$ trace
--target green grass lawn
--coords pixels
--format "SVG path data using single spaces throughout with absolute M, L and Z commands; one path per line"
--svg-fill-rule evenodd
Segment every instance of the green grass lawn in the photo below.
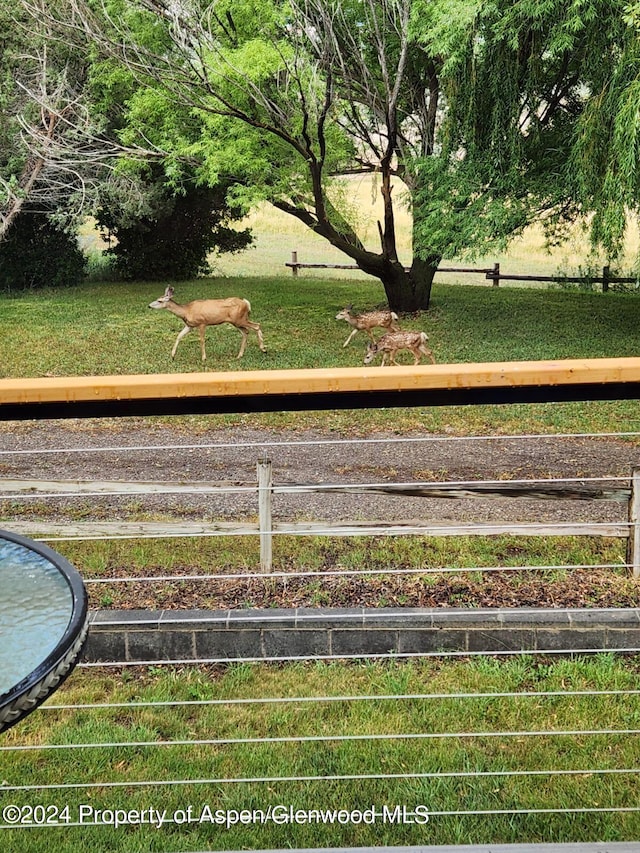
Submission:
M 163 292 L 164 284 L 102 284 L 0 297 L 0 330 L 2 342 L 0 373 L 3 377 L 56 376 L 185 372 L 202 370 L 196 332 L 181 342 L 174 362 L 169 355 L 182 321 L 167 312 L 148 310 L 148 303 Z M 438 363 L 635 356 L 639 352 L 640 299 L 630 295 L 478 287 L 435 284 L 431 310 L 415 317 L 403 318 L 403 327 L 426 330 Z M 237 361 L 240 333 L 228 325 L 207 330 L 208 371 L 360 366 L 366 342 L 361 332 L 346 349 L 342 346 L 350 331 L 346 323 L 333 319 L 339 309 L 352 302 L 357 310 L 367 310 L 385 302 L 381 286 L 370 281 L 278 278 L 215 278 L 177 284 L 176 300 L 241 295 L 252 301 L 252 318 L 262 325 L 268 352 L 261 353 L 252 334 L 243 361 Z M 359 413 L 345 412 L 306 413 L 296 417 L 296 425 L 367 433 L 375 429 L 483 432 L 636 430 L 640 424 L 637 403 L 615 403 L 391 410 Z M 230 417 L 224 421 L 276 427 L 287 426 L 292 419 L 286 414 Z M 213 424 L 212 418 L 189 421 L 191 428 Z
M 13 851 L 133 851 L 273 849 L 307 847 L 630 840 L 638 838 L 638 735 L 543 734 L 581 730 L 629 730 L 639 728 L 636 694 L 575 696 L 572 692 L 637 690 L 637 661 L 606 656 L 572 660 L 536 660 L 526 656 L 501 663 L 491 659 L 448 662 L 301 664 L 284 667 L 243 664 L 222 671 L 182 670 L 76 672 L 50 702 L 54 704 L 111 703 L 114 708 L 37 711 L 1 738 L 0 778 L 5 786 L 51 785 L 52 789 L 5 791 L 0 804 L 67 806 L 70 825 L 2 830 L 4 849 Z M 296 809 L 393 810 L 397 804 L 411 812 L 419 805 L 432 814 L 428 822 L 277 825 L 273 823 L 221 827 L 206 820 L 185 825 L 100 827 L 74 826 L 81 805 L 95 810 L 166 809 L 169 816 L 178 812 L 262 810 L 282 805 Z M 293 699 L 303 696 L 321 701 L 245 702 L 266 697 Z M 12 746 L 43 745 L 40 749 L 11 752 Z M 550 695 L 477 696 L 495 692 Z M 357 696 L 408 697 L 358 701 Z M 562 814 L 562 810 L 585 809 L 584 814 Z M 60 744 L 63 749 L 47 750 L 46 744 Z M 170 785 L 169 780 L 197 781 Z M 89 746 L 65 750 L 70 744 Z
M 168 312 L 148 310 L 147 303 L 164 292 L 163 284 L 118 284 L 110 283 L 0 297 L 3 358 L 0 368 L 3 376 L 90 375 L 199 371 L 201 367 L 197 332 L 181 342 L 174 363 L 169 354 L 182 322 Z M 431 309 L 417 317 L 403 318 L 403 327 L 427 331 L 438 363 L 575 358 L 636 355 L 639 351 L 640 299 L 630 295 L 482 288 L 435 284 Z M 350 330 L 345 322 L 333 319 L 338 310 L 351 301 L 361 311 L 384 303 L 382 287 L 374 283 L 282 278 L 207 279 L 175 284 L 177 302 L 239 294 L 252 301 L 252 318 L 263 326 L 268 352 L 262 355 L 252 334 L 243 361 L 237 361 L 240 334 L 229 325 L 208 329 L 208 370 L 338 367 L 361 364 L 367 340 L 361 332 L 346 349 L 342 346 Z

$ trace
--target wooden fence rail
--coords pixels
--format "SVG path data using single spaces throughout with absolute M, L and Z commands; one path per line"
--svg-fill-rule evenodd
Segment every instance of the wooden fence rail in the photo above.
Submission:
M 608 292 L 611 284 L 632 284 L 640 287 L 640 277 L 613 276 L 608 265 L 603 266 L 601 276 L 555 276 L 516 274 L 501 273 L 500 263 L 495 263 L 490 267 L 477 268 L 465 267 L 448 267 L 438 266 L 436 273 L 483 274 L 487 280 L 491 280 L 494 287 L 498 287 L 501 281 L 524 281 L 557 283 L 602 284 L 602 292 Z M 285 262 L 285 266 L 291 268 L 293 276 L 297 276 L 300 269 L 334 269 L 359 270 L 359 266 L 351 264 L 305 263 L 299 262 L 297 252 L 292 250 L 290 262 Z M 409 267 L 404 269 L 409 272 Z
M 51 541 L 74 539 L 154 538 L 200 536 L 259 535 L 261 571 L 272 571 L 272 534 L 327 536 L 400 535 L 443 536 L 488 536 L 507 535 L 530 536 L 587 536 L 628 539 L 627 562 L 632 566 L 634 577 L 640 577 L 640 471 L 633 471 L 627 485 L 615 486 L 564 480 L 449 482 L 322 484 L 274 484 L 270 459 L 259 459 L 256 468 L 256 483 L 238 483 L 207 481 L 186 482 L 43 480 L 0 479 L 0 501 L 35 498 L 67 498 L 77 495 L 98 497 L 169 494 L 224 495 L 251 492 L 257 495 L 258 523 L 217 521 L 213 522 L 167 521 L 160 522 L 90 521 L 61 523 L 44 520 L 14 521 L 4 520 L 3 524 L 19 534 Z M 464 523 L 423 521 L 391 524 L 376 521 L 343 522 L 339 524 L 320 522 L 276 522 L 273 516 L 273 496 L 304 493 L 369 494 L 436 499 L 508 499 L 618 502 L 626 504 L 628 521 L 619 523 L 579 522 Z

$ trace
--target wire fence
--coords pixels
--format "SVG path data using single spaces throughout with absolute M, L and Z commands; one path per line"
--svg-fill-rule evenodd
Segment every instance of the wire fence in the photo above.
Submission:
M 63 828 L 72 845 L 101 849 L 152 849 L 162 831 L 161 849 L 181 850 L 421 844 L 527 839 L 592 841 L 603 837 L 632 839 L 640 834 L 639 713 L 636 633 L 622 633 L 616 651 L 590 634 L 619 620 L 624 608 L 592 605 L 580 628 L 585 643 L 542 648 L 502 647 L 498 652 L 453 648 L 402 652 L 387 649 L 302 655 L 286 646 L 277 654 L 256 656 L 239 647 L 224 655 L 194 654 L 84 660 L 63 690 L 4 737 L 0 746 L 0 825 L 12 850 L 51 843 Z M 635 571 L 637 432 L 548 436 L 431 436 L 293 441 L 226 442 L 4 449 L 0 501 L 4 527 L 55 543 L 148 540 L 231 537 L 277 543 L 290 536 L 342 537 L 356 548 L 361 538 L 413 537 L 427 547 L 440 537 L 481 535 L 514 542 L 522 536 L 585 537 L 585 541 L 617 540 L 619 559 L 551 559 L 531 559 L 526 547 L 515 549 L 521 559 L 488 560 L 485 565 L 431 564 L 421 558 L 416 565 L 279 565 L 279 557 L 266 568 L 263 554 L 239 567 L 200 565 L 195 572 L 178 560 L 174 569 L 157 572 L 82 568 L 89 590 L 192 583 L 312 585 L 343 579 L 376 584 L 420 578 L 424 586 L 443 576 L 518 576 L 514 587 L 529 580 L 594 570 L 633 578 Z M 430 448 L 466 444 L 472 461 L 480 446 L 585 442 L 597 447 L 614 438 L 622 462 L 609 473 L 521 477 L 508 470 L 492 478 L 430 477 L 372 477 L 368 462 L 354 474 L 359 449 L 390 447 L 392 467 L 413 470 L 431 465 Z M 140 466 L 135 480 L 102 479 L 103 473 L 122 470 L 112 459 L 170 449 L 204 454 L 244 453 L 243 464 L 211 481 L 157 481 Z M 316 482 L 268 481 L 261 488 L 273 501 L 266 516 L 258 483 L 237 481 L 268 455 L 287 479 L 298 475 L 296 459 L 278 467 L 283 450 L 345 450 L 353 483 L 330 476 Z M 311 631 L 328 616 L 319 607 L 293 613 L 266 610 L 260 618 L 299 632 Z M 73 470 L 84 478 L 39 477 L 43 457 L 83 457 Z M 196 597 L 188 614 L 167 609 L 165 623 L 184 618 L 192 625 L 229 620 L 229 614 L 204 613 Z M 562 606 L 518 607 L 518 618 L 533 620 L 570 611 Z M 498 519 L 455 520 L 456 507 L 494 512 Z M 144 633 L 146 614 L 127 613 L 130 635 Z M 371 628 L 390 618 L 381 602 L 366 615 Z M 344 496 L 357 499 L 352 520 L 341 515 Z M 344 620 L 362 621 L 362 613 L 345 602 Z M 479 618 L 495 610 L 475 605 L 462 615 Z
M 202 537 L 260 536 L 260 572 L 272 575 L 274 570 L 272 551 L 274 537 L 291 536 L 335 537 L 370 536 L 579 536 L 621 538 L 628 541 L 626 558 L 635 576 L 640 575 L 640 474 L 635 471 L 628 475 L 529 478 L 408 480 L 396 483 L 387 479 L 352 482 L 274 483 L 272 461 L 263 457 L 256 461 L 256 479 L 255 483 L 118 481 L 21 479 L 3 478 L 0 482 L 0 496 L 13 504 L 94 498 L 166 497 L 172 496 L 221 499 L 245 496 L 256 498 L 257 520 L 227 521 L 223 519 L 188 521 L 183 519 L 98 521 L 14 521 L 14 532 L 51 542 L 103 540 Z M 594 503 L 599 502 L 623 505 L 623 511 L 602 520 L 529 520 L 469 521 L 412 519 L 408 512 L 426 514 L 408 499 L 430 500 L 426 513 L 434 513 L 433 503 L 447 501 L 505 501 Z M 363 519 L 360 511 L 358 519 L 322 520 L 297 520 L 288 509 L 288 516 L 280 521 L 273 501 L 277 497 L 296 497 L 302 500 L 317 496 L 381 496 L 403 499 L 401 509 L 393 513 L 393 520 Z

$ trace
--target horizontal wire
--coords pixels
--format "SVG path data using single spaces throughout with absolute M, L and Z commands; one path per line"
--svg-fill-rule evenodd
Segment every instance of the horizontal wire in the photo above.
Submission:
M 83 578 L 85 585 L 145 582 L 197 581 L 214 580 L 261 580 L 265 582 L 277 579 L 293 580 L 299 578 L 352 577 L 366 577 L 374 575 L 389 576 L 420 575 L 478 572 L 534 572 L 588 570 L 614 570 L 631 568 L 632 564 L 620 562 L 612 564 L 585 564 L 505 566 L 422 568 L 307 571 L 284 572 L 280 571 L 212 574 L 192 575 L 168 575 L 148 576 Z
M 517 809 L 496 809 L 474 810 L 428 811 L 429 817 L 457 817 L 487 815 L 524 815 L 547 814 L 583 814 L 606 813 L 633 813 L 640 812 L 640 806 L 618 807 L 613 806 L 609 807 L 541 808 Z
M 486 738 L 541 737 L 611 736 L 640 736 L 640 729 L 576 729 L 570 730 L 472 731 L 468 732 L 425 732 L 309 735 L 263 737 L 183 739 L 147 741 L 97 742 L 0 746 L 0 752 L 71 751 L 79 749 L 146 748 L 159 748 L 181 746 L 236 746 L 344 742 L 394 741 L 403 740 L 438 740 L 452 738 L 480 739 Z
M 487 816 L 496 815 L 518 815 L 526 816 L 542 814 L 564 815 L 612 813 L 635 813 L 640 811 L 640 807 L 610 807 L 548 808 L 473 810 L 439 811 L 427 811 L 424 818 L 443 817 Z M 67 828 L 80 827 L 84 829 L 90 827 L 101 827 L 110 826 L 102 821 L 87 822 L 83 821 L 70 822 L 64 821 L 51 826 Z M 47 824 L 34 824 L 0 824 L 0 830 L 13 829 L 18 829 L 22 830 L 52 828 Z M 177 820 L 175 815 L 170 818 L 166 817 L 164 822 L 184 826 L 184 820 Z M 150 826 L 155 825 L 150 821 Z
M 162 451 L 175 450 L 193 450 L 239 448 L 262 448 L 326 446 L 361 444 L 362 445 L 451 442 L 506 441 L 599 438 L 640 437 L 640 431 L 624 431 L 622 432 L 535 434 L 508 435 L 442 436 L 424 436 L 334 439 L 239 442 L 219 442 L 209 443 L 114 446 L 99 447 L 91 446 L 76 448 L 61 448 L 0 450 L 0 455 L 28 455 L 107 452 L 134 452 L 152 450 Z
M 147 787 L 255 783 L 265 783 L 331 781 L 350 781 L 412 779 L 518 777 L 546 776 L 595 775 L 628 775 L 640 773 L 640 768 L 606 768 L 600 769 L 533 770 L 513 771 L 446 771 L 376 774 L 348 774 L 265 777 L 240 777 L 137 781 L 70 783 L 12 786 L 0 785 L 0 792 L 16 792 L 25 791 L 133 787 Z
M 398 660 L 422 658 L 462 658 L 482 656 L 489 657 L 505 656 L 554 655 L 560 654 L 565 655 L 623 654 L 639 654 L 640 647 L 613 648 L 510 649 L 482 650 L 443 650 L 431 652 L 398 652 L 349 654 L 341 655 L 320 653 L 316 655 L 251 657 L 231 658 L 225 657 L 217 658 L 168 659 L 121 661 L 81 661 L 76 666 L 83 668 L 100 668 L 168 665 L 173 666 L 224 665 L 247 663 L 293 663 L 325 661 L 374 660 Z M 163 620 L 164 625 L 170 624 L 169 620 Z
M 513 479 L 474 480 L 444 480 L 393 482 L 387 480 L 380 482 L 319 484 L 274 484 L 270 490 L 276 493 L 297 493 L 312 492 L 319 489 L 324 490 L 354 489 L 363 488 L 371 489 L 395 486 L 418 488 L 450 487 L 471 489 L 478 486 L 511 486 L 559 483 L 564 484 L 574 484 L 612 482 L 620 482 L 629 483 L 632 478 L 628 475 L 609 475 L 605 476 L 577 477 L 560 477 Z
M 39 711 L 131 709 L 135 708 L 211 706 L 232 706 L 255 705 L 321 703 L 370 701 L 402 701 L 487 699 L 520 698 L 559 698 L 570 697 L 575 698 L 605 696 L 640 696 L 640 689 L 616 690 L 589 690 L 581 691 L 573 690 L 510 692 L 448 693 L 416 694 L 382 694 L 360 695 L 276 697 L 194 700 L 135 701 L 111 703 L 79 704 L 42 704 Z

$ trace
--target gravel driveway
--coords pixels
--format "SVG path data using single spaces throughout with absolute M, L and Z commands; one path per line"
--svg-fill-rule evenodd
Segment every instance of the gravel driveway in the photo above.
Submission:
M 617 438 L 546 437 L 474 439 L 412 435 L 410 441 L 393 435 L 373 434 L 365 441 L 349 441 L 347 436 L 314 432 L 266 432 L 245 428 L 217 429 L 191 436 L 185 427 L 154 425 L 135 419 L 126 422 L 56 421 L 29 422 L 4 426 L 0 434 L 0 473 L 4 478 L 151 481 L 174 483 L 206 481 L 232 486 L 255 485 L 257 460 L 266 457 L 272 461 L 274 485 L 299 484 L 379 483 L 452 480 L 456 481 L 549 478 L 629 477 L 633 467 L 640 467 L 640 445 Z M 450 521 L 627 521 L 627 508 L 625 503 L 547 500 L 413 498 L 372 494 L 310 494 L 274 496 L 274 517 L 278 520 L 425 522 Z M 147 512 L 162 511 L 181 516 L 223 520 L 256 518 L 256 494 L 239 492 L 227 495 L 136 497 Z M 131 497 L 94 499 L 94 508 L 106 517 L 132 504 Z M 61 521 L 71 501 L 59 499 L 56 509 Z M 51 449 L 68 449 L 68 453 L 51 453 Z
M 415 435 L 410 442 L 391 435 L 371 435 L 367 441 L 348 441 L 347 436 L 314 432 L 263 432 L 246 428 L 218 429 L 190 434 L 188 429 L 133 420 L 109 422 L 72 421 L 32 422 L 0 426 L 0 473 L 2 478 L 99 481 L 158 481 L 174 484 L 200 480 L 233 486 L 256 485 L 256 460 L 266 457 L 272 461 L 274 484 L 318 484 L 531 479 L 536 478 L 625 478 L 627 482 L 608 481 L 612 487 L 626 486 L 633 467 L 640 467 L 640 448 L 634 442 L 613 438 L 560 437 L 499 438 L 480 440 Z M 480 580 L 448 574 L 427 585 L 412 575 L 373 579 L 327 577 L 323 582 L 324 606 L 493 607 L 638 607 L 637 583 L 628 577 L 605 570 L 576 569 L 566 578 L 531 575 L 512 584 L 512 577 L 490 572 Z M 297 521 L 396 523 L 545 522 L 627 522 L 627 502 L 544 500 L 411 498 L 373 494 L 322 494 L 278 495 L 273 495 L 274 522 Z M 0 502 L 7 528 L 12 520 L 106 520 L 151 518 L 160 513 L 179 520 L 253 522 L 257 515 L 257 496 L 249 491 L 225 495 L 109 497 Z M 163 609 L 318 606 L 316 587 L 301 578 L 264 584 L 258 580 L 196 581 L 168 584 L 129 583 L 111 589 L 109 604 L 101 596 L 102 587 L 90 587 L 91 607 Z M 130 568 L 117 562 L 108 569 L 115 577 L 129 577 Z M 189 575 L 209 570 L 195 564 L 176 567 L 176 571 Z M 166 574 L 165 567 L 147 568 L 145 573 Z

